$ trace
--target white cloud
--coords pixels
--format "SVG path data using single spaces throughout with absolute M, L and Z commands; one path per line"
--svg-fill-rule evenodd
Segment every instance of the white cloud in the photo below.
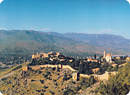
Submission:
M 7 30 L 7 28 L 1 27 L 0 26 L 0 30 Z
M 0 0 L 0 5 L 3 1 L 5 0 Z
M 46 31 L 48 32 L 52 31 L 50 28 L 42 28 L 38 30 L 42 31 Z
M 47 32 L 51 32 L 53 30 L 50 28 L 45 28 L 33 27 L 28 27 L 30 28 L 26 28 L 30 30 L 42 31 Z
M 130 5 L 130 0 L 126 0 L 127 1 Z

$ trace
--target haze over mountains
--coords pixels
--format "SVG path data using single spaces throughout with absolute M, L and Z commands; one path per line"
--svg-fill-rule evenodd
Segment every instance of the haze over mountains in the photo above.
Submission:
M 120 36 L 115 35 L 99 34 L 92 34 L 74 33 L 67 33 L 63 34 L 54 32 L 42 32 L 30 30 L 0 30 L 0 50 L 1 54 L 12 54 L 10 53 L 28 54 L 36 52 L 41 52 L 41 51 L 45 52 L 52 51 L 58 51 L 63 53 L 67 55 L 77 55 L 81 56 L 92 55 L 96 53 L 101 55 L 104 50 L 112 51 L 112 53 L 117 54 L 130 54 L 130 40 Z

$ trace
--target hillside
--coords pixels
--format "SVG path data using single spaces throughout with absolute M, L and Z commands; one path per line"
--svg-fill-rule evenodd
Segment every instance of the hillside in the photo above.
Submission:
M 90 44 L 88 45 L 92 45 L 96 47 L 101 47 L 108 50 L 109 51 L 111 51 L 117 54 L 119 53 L 122 54 L 130 54 L 130 53 L 127 52 L 130 52 L 130 39 L 127 39 L 121 36 L 108 34 L 91 34 L 75 33 L 66 33 L 65 36 L 69 38 L 73 38 L 74 40 L 84 42 Z
M 103 81 L 109 84 L 101 84 L 104 82 L 96 81 L 93 77 L 87 78 L 81 78 L 77 81 L 74 81 L 72 77 L 73 73 L 71 70 L 67 69 L 50 68 L 49 67 L 37 69 L 38 70 L 31 69 L 26 71 L 21 68 L 25 66 L 29 63 L 25 63 L 27 64 L 17 65 L 9 69 L 5 69 L 4 71 L 0 71 L 0 91 L 5 95 L 75 95 L 79 94 L 86 95 L 106 95 L 106 93 L 112 95 L 121 95 L 126 95 L 130 89 L 129 85 L 130 83 L 129 81 L 130 77 L 129 71 L 130 64 L 127 64 L 126 66 L 119 68 L 119 71 L 116 76 L 112 77 L 111 76 L 109 81 Z
M 73 40 L 69 38 L 64 37 L 64 35 L 62 34 L 56 33 L 42 32 L 27 30 L 12 30 L 8 31 L 4 30 L 1 30 L 0 33 L 0 47 L 1 53 L 30 53 L 44 51 L 46 52 L 51 51 L 60 51 L 66 54 L 77 54 L 77 55 L 81 53 L 81 55 L 86 54 L 86 55 L 89 54 L 94 53 L 94 50 L 96 50 L 96 48 L 87 44 L 88 43 L 80 43 L 77 41 Z
M 79 94 L 88 95 L 98 95 L 94 93 L 105 93 L 103 92 L 108 90 L 107 89 L 105 90 L 101 88 L 99 88 L 100 83 L 105 82 L 106 82 L 110 79 L 119 74 L 120 76 L 117 83 L 121 81 L 122 83 L 122 79 L 129 87 L 129 69 L 130 65 L 129 63 L 130 57 L 129 57 L 118 59 L 118 62 L 122 62 L 120 64 L 115 62 L 117 62 L 116 58 L 113 58 L 113 60 L 116 60 L 111 63 L 108 63 L 104 60 L 99 62 L 100 58 L 95 61 L 96 62 L 88 61 L 86 60 L 88 59 L 75 59 L 71 57 L 65 56 L 57 52 L 51 52 L 47 53 L 42 53 L 34 55 L 32 57 L 31 61 L 28 61 L 21 64 L 16 64 L 11 66 L 7 68 L 0 69 L 0 92 L 1 92 L 5 95 L 75 95 Z M 125 93 L 128 93 L 128 88 L 123 88 L 125 89 Z M 1 63 L 1 67 L 6 66 L 6 65 Z M 108 94 L 112 92 L 113 93 L 111 88 L 110 87 L 110 91 Z M 120 93 L 120 91 L 117 91 L 117 93 Z M 126 85 L 125 83 L 121 86 Z M 111 94 L 109 95 L 113 95 L 115 94 Z M 117 94 L 117 95 L 121 95 L 120 94 Z M 124 95 L 125 94 L 121 94 L 122 95 Z M 116 76 L 115 79 L 116 81 Z M 104 86 L 106 89 L 105 85 Z M 99 89 L 98 91 L 96 90 Z
M 119 70 L 117 75 L 112 78 L 109 79 L 107 83 L 101 83 L 99 87 L 97 88 L 95 92 L 97 93 L 101 93 L 98 95 L 103 95 L 107 94 L 114 95 L 128 95 L 128 94 L 130 90 L 130 71 L 129 67 L 130 69 L 130 65 L 128 62 L 128 64 L 120 69 Z
M 0 82 L 0 91 L 5 95 L 74 95 L 80 93 L 80 90 L 84 90 L 85 89 L 91 85 L 94 83 L 89 81 L 91 80 L 89 79 L 87 79 L 75 82 L 72 79 L 72 72 L 69 70 L 64 70 L 60 71 L 55 68 L 43 68 L 36 71 L 33 71 L 35 70 L 25 72 L 21 70 L 23 69 L 15 67 L 11 73 L 9 73 L 9 70 L 1 73 L 3 73 L 8 72 L 6 75 L 1 78 L 1 74 L 0 77 L 1 81 Z
M 30 30 L 0 30 L 0 54 L 30 54 L 42 51 L 46 52 L 51 51 L 58 51 L 70 56 L 76 56 L 74 55 L 81 56 L 92 55 L 96 53 L 101 55 L 104 50 L 105 49 L 109 51 L 111 51 L 115 54 L 129 54 L 130 46 L 130 40 L 126 39 L 122 37 L 113 35 L 97 34 L 79 34 L 75 33 L 63 34 L 52 32 L 42 32 Z

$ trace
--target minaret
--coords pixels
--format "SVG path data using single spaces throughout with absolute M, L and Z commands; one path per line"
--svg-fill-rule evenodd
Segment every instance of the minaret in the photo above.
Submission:
M 106 56 L 106 51 L 104 49 L 104 54 L 103 58 L 107 57 Z

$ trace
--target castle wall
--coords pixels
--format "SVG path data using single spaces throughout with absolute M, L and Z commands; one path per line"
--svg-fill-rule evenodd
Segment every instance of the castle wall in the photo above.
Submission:
M 117 72 L 105 72 L 105 73 L 101 75 L 93 74 L 89 75 L 85 74 L 80 74 L 79 77 L 82 78 L 91 78 L 89 77 L 94 76 L 95 79 L 99 81 L 101 81 L 108 80 L 110 76 L 114 76 Z M 41 68 L 47 68 L 48 67 L 53 68 L 57 68 L 57 67 L 61 68 L 61 65 L 52 65 L 46 64 L 48 65 L 44 65 L 32 66 L 28 66 L 33 70 L 37 70 Z M 73 72 L 77 71 L 70 66 L 68 65 L 62 65 L 63 70 L 64 69 L 68 69 L 72 71 Z M 75 78 L 78 77 L 74 75 L 73 79 L 76 80 Z
M 45 68 L 50 67 L 51 68 L 55 68 L 60 67 L 61 69 L 61 65 L 52 65 L 46 64 L 48 65 L 42 65 L 34 66 L 30 66 L 33 70 L 37 70 L 43 67 Z M 62 65 L 63 70 L 64 69 L 68 69 L 74 72 L 75 71 L 77 71 L 68 65 Z

